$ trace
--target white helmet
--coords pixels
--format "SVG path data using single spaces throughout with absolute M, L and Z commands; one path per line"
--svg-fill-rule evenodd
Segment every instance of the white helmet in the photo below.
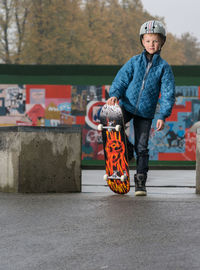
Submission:
M 165 43 L 166 37 L 166 32 L 165 28 L 161 22 L 160 21 L 152 20 L 150 21 L 148 21 L 143 24 L 140 29 L 140 40 L 141 40 L 144 34 L 160 34 L 163 38 L 163 39 Z
M 160 21 L 150 20 L 152 21 L 148 21 L 143 24 L 140 29 L 140 35 L 146 34 L 150 34 L 150 33 L 154 34 L 155 33 L 163 35 L 165 38 L 166 36 L 166 31 L 163 25 Z

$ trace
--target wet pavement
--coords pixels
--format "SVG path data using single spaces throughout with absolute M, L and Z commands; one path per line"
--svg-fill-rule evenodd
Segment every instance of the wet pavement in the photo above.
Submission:
M 148 197 L 135 197 L 133 183 L 131 181 L 131 191 L 126 195 L 117 195 L 111 192 L 103 180 L 104 171 L 82 171 L 82 193 L 72 194 L 12 194 L 0 193 L 0 270 L 98 270 L 102 269 L 117 270 L 131 270 L 135 269 L 148 270 L 171 270 L 200 269 L 200 196 L 195 194 L 195 171 L 150 171 L 147 185 Z

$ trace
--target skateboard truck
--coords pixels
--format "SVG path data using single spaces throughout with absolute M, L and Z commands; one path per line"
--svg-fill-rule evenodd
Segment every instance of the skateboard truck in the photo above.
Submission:
M 113 129 L 118 132 L 121 130 L 121 126 L 120 125 L 112 126 L 104 126 L 101 124 L 98 125 L 98 130 L 101 131 L 104 129 L 108 129 L 108 130 L 110 133 Z
M 115 172 L 113 175 L 109 176 L 106 174 L 104 176 L 104 180 L 107 181 L 108 179 L 113 180 L 117 180 L 118 179 L 122 181 L 123 183 L 127 178 L 126 172 L 124 175 L 118 176 Z

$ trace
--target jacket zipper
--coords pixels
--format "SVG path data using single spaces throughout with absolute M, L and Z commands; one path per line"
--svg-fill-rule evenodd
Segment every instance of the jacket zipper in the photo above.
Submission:
M 147 77 L 147 76 L 152 65 L 152 61 L 148 62 L 148 63 L 145 73 L 142 83 L 142 85 L 139 93 L 138 100 L 136 105 L 135 114 L 138 108 L 139 103 L 141 96 L 142 92 L 144 89 L 145 84 Z

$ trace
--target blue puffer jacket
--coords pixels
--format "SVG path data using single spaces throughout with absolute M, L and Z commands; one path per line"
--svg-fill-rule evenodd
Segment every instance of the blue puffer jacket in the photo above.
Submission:
M 115 78 L 110 88 L 109 94 L 111 98 L 114 96 L 120 99 L 120 104 L 124 106 L 126 110 L 136 115 L 146 118 L 153 118 L 154 116 L 160 92 L 161 92 L 160 104 L 160 108 L 159 119 L 165 120 L 166 117 L 170 116 L 175 100 L 175 88 L 174 77 L 171 68 L 167 62 L 161 58 L 159 53 L 154 54 L 152 61 L 149 61 L 146 56 L 146 51 L 144 50 L 142 54 L 133 57 L 120 69 Z

